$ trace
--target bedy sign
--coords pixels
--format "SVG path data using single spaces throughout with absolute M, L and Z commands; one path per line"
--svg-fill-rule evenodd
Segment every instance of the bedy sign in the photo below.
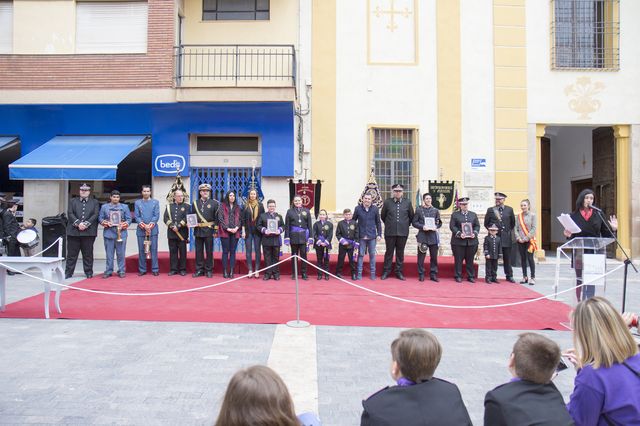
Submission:
M 156 172 L 160 173 L 169 174 L 176 175 L 174 174 L 183 172 L 186 166 L 186 162 L 185 158 L 181 155 L 175 154 L 164 154 L 162 155 L 158 155 L 155 159 L 154 165 Z

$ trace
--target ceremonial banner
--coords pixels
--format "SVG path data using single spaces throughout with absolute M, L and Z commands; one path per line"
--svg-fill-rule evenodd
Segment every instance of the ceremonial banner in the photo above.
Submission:
M 454 200 L 454 193 L 455 181 L 431 181 L 431 179 L 428 183 L 429 190 L 428 191 L 432 196 L 432 202 L 433 206 L 440 210 L 446 210 L 450 208 Z
M 383 201 L 380 194 L 377 182 L 375 176 L 374 168 L 372 167 L 370 172 L 370 176 L 358 202 L 360 204 L 362 204 L 362 197 L 366 194 L 372 195 L 372 204 L 376 206 L 381 209 L 383 204 Z
M 297 183 L 295 183 L 295 195 L 302 197 L 302 206 L 308 209 L 312 209 L 315 204 L 315 186 L 310 179 L 306 184 L 300 181 Z

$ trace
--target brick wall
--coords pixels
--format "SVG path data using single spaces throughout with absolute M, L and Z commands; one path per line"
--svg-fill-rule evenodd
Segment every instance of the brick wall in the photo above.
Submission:
M 96 89 L 147 88 L 169 88 L 173 86 L 174 69 L 173 56 L 175 17 L 175 2 L 164 0 L 148 0 L 148 37 L 146 54 L 120 54 L 116 55 L 102 54 L 62 55 L 0 55 L 0 89 Z

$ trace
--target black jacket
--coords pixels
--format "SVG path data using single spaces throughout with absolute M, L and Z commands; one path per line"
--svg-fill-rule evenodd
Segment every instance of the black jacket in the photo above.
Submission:
M 558 426 L 573 425 L 574 423 L 566 408 L 565 403 L 561 394 L 553 383 L 543 385 L 523 380 L 502 384 L 486 394 L 485 401 L 484 424 L 488 426 L 523 426 L 527 425 L 546 426 Z
M 488 208 L 484 220 L 484 227 L 488 229 L 492 224 L 496 224 L 500 230 L 498 234 L 501 238 L 502 243 L 502 247 L 508 248 L 512 246 L 513 230 L 516 223 L 515 215 L 513 209 L 509 206 L 504 205 L 502 215 L 496 206 Z
M 281 234 L 277 235 L 273 234 L 268 235 L 264 233 L 267 227 L 268 219 L 278 219 L 278 227 L 284 229 L 285 224 L 281 215 L 275 212 L 273 218 L 267 211 L 259 216 L 257 223 L 257 227 L 262 236 L 261 242 L 263 246 L 271 247 L 274 246 L 281 246 Z
M 256 226 L 259 219 L 262 214 L 265 213 L 265 208 L 262 202 L 258 202 L 258 214 L 254 222 L 253 218 L 252 211 L 251 207 L 247 204 L 244 206 L 241 217 L 245 233 L 247 236 L 251 233 L 260 234 L 260 230 Z
M 395 386 L 385 388 L 363 401 L 364 410 L 361 417 L 361 425 L 373 426 L 377 425 L 384 426 L 398 425 L 407 426 L 435 425 L 442 426 L 463 426 L 472 424 L 468 412 L 456 385 L 437 378 L 432 378 L 431 380 L 411 386 Z
M 333 230 L 334 228 L 333 223 L 328 220 L 326 220 L 323 227 L 321 220 L 319 220 L 314 223 L 313 228 L 314 239 L 315 238 L 314 244 L 317 248 L 317 244 L 320 240 L 319 241 L 320 235 L 324 237 L 326 242 L 328 242 L 330 248 L 333 238 Z
M 576 224 L 581 229 L 581 233 L 572 234 L 571 238 L 580 237 L 612 237 L 612 235 L 607 228 L 598 211 L 593 210 L 591 216 L 587 222 L 579 211 L 575 211 L 570 214 L 570 216 Z
M 178 235 L 171 229 L 172 226 L 176 226 L 180 234 L 185 240 L 189 240 L 189 230 L 186 221 L 186 216 L 191 213 L 191 208 L 190 204 L 182 202 L 181 204 L 175 203 L 168 204 L 163 215 L 163 222 L 168 226 L 167 235 L 168 239 L 179 239 Z
M 307 238 L 314 238 L 313 232 L 312 221 L 310 211 L 302 206 L 299 211 L 295 207 L 288 210 L 285 217 L 285 238 L 290 238 L 290 244 L 294 244 L 299 245 L 307 243 Z M 308 231 L 308 236 L 306 231 L 301 231 L 293 232 L 291 228 L 295 226 Z
M 406 237 L 409 235 L 409 231 L 414 215 L 414 211 L 411 203 L 408 199 L 403 198 L 397 203 L 394 198 L 385 199 L 381 212 L 381 219 L 384 224 L 384 236 L 399 236 Z
M 413 227 L 419 230 L 418 234 L 416 236 L 417 242 L 421 244 L 434 245 L 439 244 L 439 240 L 438 231 L 424 231 L 423 228 L 425 224 L 425 217 L 430 217 L 435 219 L 436 228 L 440 228 L 442 225 L 442 221 L 440 215 L 439 210 L 432 206 L 428 208 L 421 206 L 416 208 L 412 223 Z
M 204 238 L 213 236 L 214 230 L 217 223 L 217 218 L 219 206 L 219 202 L 213 199 L 209 199 L 203 203 L 201 198 L 193 201 L 191 208 L 191 212 L 197 215 L 198 225 L 206 223 L 208 224 L 205 226 L 199 226 L 194 228 L 193 231 L 195 237 L 202 237 Z
M 450 229 L 452 233 L 451 246 L 467 246 L 478 245 L 478 239 L 477 237 L 480 230 L 480 226 L 478 218 L 475 212 L 467 211 L 466 215 L 461 211 L 456 211 L 452 213 L 450 221 Z M 462 223 L 471 222 L 475 236 L 473 239 L 469 238 L 465 239 L 460 238 L 460 234 L 462 229 Z
M 355 242 L 359 242 L 359 228 L 356 222 L 352 219 L 348 224 L 346 220 L 340 221 L 337 226 L 336 231 L 336 239 L 338 240 L 338 244 L 340 244 L 340 239 L 344 238 L 348 240 L 352 240 Z M 348 244 L 350 245 L 344 246 L 348 249 L 353 248 L 353 244 Z
M 67 214 L 68 218 L 67 227 L 66 231 L 68 236 L 74 236 L 81 237 L 85 236 L 92 237 L 96 237 L 98 228 L 98 219 L 100 208 L 99 201 L 92 197 L 88 197 L 84 203 L 82 201 L 80 197 L 74 197 L 69 202 Z M 89 227 L 83 231 L 78 230 L 78 225 L 82 222 L 89 222 Z
M 2 223 L 4 238 L 11 238 L 15 239 L 20 231 L 20 226 L 16 218 L 11 210 L 5 209 L 2 213 Z
M 502 250 L 501 239 L 499 235 L 496 235 L 493 239 L 490 235 L 486 235 L 484 239 L 483 246 L 483 251 L 485 258 L 489 255 L 489 259 L 498 259 L 502 254 Z

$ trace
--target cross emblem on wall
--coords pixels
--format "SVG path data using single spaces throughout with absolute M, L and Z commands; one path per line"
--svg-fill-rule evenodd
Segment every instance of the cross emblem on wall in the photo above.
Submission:
M 403 10 L 395 10 L 395 0 L 390 0 L 390 9 L 384 10 L 378 5 L 375 10 L 374 13 L 377 18 L 379 18 L 384 15 L 388 15 L 390 20 L 386 27 L 388 29 L 393 33 L 398 27 L 395 20 L 395 16 L 399 15 L 407 19 L 412 13 L 406 6 Z

